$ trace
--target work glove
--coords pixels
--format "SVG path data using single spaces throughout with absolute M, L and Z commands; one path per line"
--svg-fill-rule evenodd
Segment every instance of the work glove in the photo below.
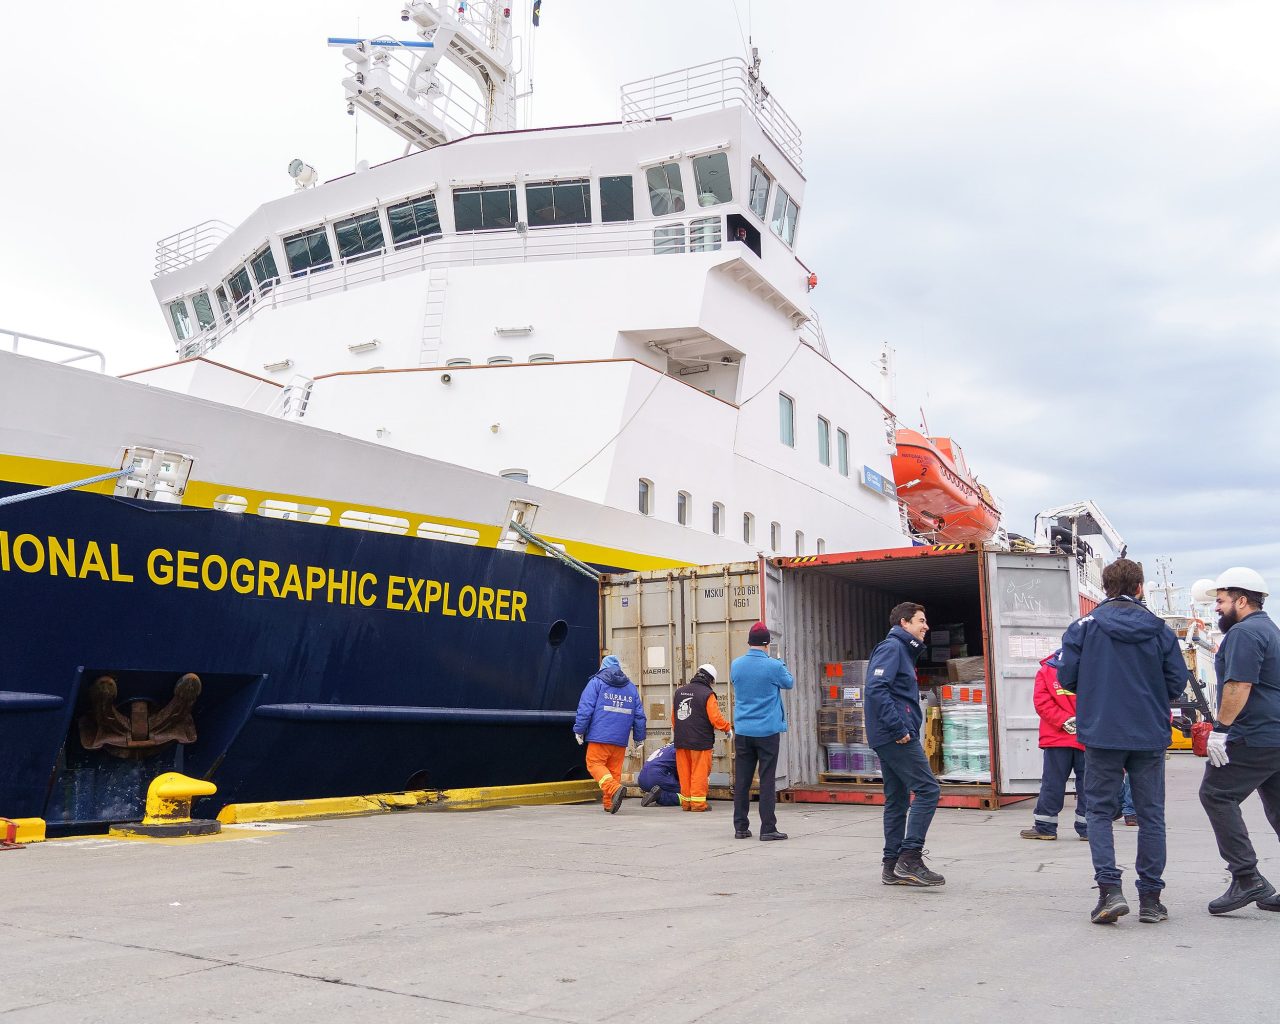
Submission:
M 734 734 L 732 727 L 727 732 L 726 737 L 729 742 L 733 742 Z
M 1222 732 L 1211 732 L 1207 740 L 1207 757 L 1212 766 L 1221 767 L 1229 764 L 1229 757 L 1226 750 L 1227 734 Z
M 577 744 L 581 746 L 584 742 L 584 737 L 580 734 L 575 733 L 575 737 Z
M 1065 721 L 1062 726 L 1063 731 L 1071 735 L 1076 735 L 1077 732 L 1076 717 L 1072 716 Z

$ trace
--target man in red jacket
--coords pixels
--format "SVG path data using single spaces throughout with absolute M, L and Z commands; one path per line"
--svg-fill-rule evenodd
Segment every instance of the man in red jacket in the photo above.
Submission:
M 1074 770 L 1076 782 L 1075 828 L 1080 839 L 1087 841 L 1084 746 L 1076 737 L 1076 695 L 1059 686 L 1057 675 L 1061 654 L 1061 649 L 1041 661 L 1041 667 L 1035 678 L 1033 702 L 1040 719 L 1039 745 L 1043 752 L 1042 784 L 1033 816 L 1033 827 L 1020 831 L 1021 838 L 1033 840 L 1057 840 L 1058 813 L 1064 808 L 1067 778 Z

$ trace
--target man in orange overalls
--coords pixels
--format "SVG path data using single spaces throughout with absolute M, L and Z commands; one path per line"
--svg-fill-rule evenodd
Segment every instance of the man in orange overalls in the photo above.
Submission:
M 697 812 L 708 811 L 707 795 L 715 729 L 732 736 L 731 724 L 723 717 L 712 687 L 716 678 L 715 668 L 710 663 L 700 666 L 688 683 L 676 690 L 674 697 L 674 730 L 677 770 L 680 783 L 680 803 L 683 810 Z
M 646 732 L 646 718 L 637 688 L 624 673 L 616 656 L 604 656 L 600 669 L 588 682 L 581 696 L 574 726 L 575 737 L 580 746 L 586 741 L 586 768 L 601 788 L 604 811 L 614 814 L 620 807 L 626 791 L 621 778 L 627 743 L 633 735 L 637 746 L 643 742 Z

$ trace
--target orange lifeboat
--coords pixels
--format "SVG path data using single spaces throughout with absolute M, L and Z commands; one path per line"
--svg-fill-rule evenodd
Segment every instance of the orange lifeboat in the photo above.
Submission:
M 919 533 L 932 535 L 940 542 L 983 542 L 995 535 L 1001 516 L 1001 509 L 987 488 L 976 481 L 968 469 L 961 448 L 948 437 L 928 437 L 911 429 L 897 429 L 896 434 L 896 453 L 891 460 L 898 496 L 906 506 L 912 527 Z

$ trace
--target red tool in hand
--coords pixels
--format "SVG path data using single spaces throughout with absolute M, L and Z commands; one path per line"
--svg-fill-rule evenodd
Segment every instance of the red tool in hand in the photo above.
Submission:
M 1193 672 L 1188 672 L 1188 681 L 1195 696 L 1197 708 L 1203 719 L 1190 725 L 1184 724 L 1180 726 L 1181 731 L 1191 739 L 1193 755 L 1200 757 L 1207 757 L 1207 744 L 1209 735 L 1214 731 L 1214 716 L 1199 680 Z

